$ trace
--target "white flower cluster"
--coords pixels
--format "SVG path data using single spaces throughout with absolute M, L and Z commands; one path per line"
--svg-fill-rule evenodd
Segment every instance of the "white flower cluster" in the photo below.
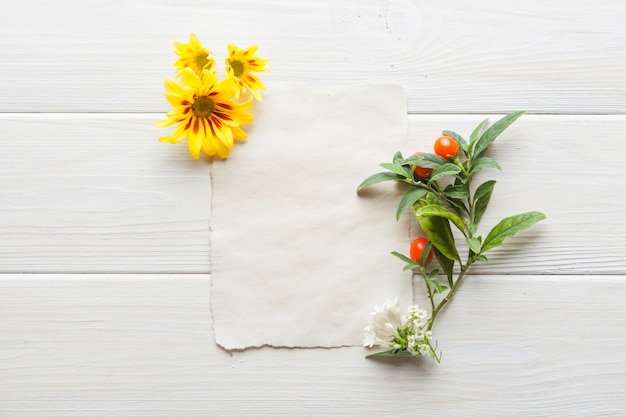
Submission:
M 430 344 L 430 340 L 432 339 L 432 333 L 430 330 L 426 330 L 429 323 L 429 319 L 427 311 L 419 308 L 417 304 L 408 308 L 409 313 L 402 317 L 402 327 L 398 333 L 405 333 L 407 342 L 406 350 L 413 355 L 434 356 L 433 350 Z
M 429 320 L 428 312 L 415 305 L 408 307 L 408 314 L 401 315 L 397 297 L 394 301 L 386 300 L 382 306 L 376 306 L 374 312 L 370 313 L 369 323 L 365 328 L 364 346 L 368 347 L 379 346 L 388 346 L 392 348 L 393 353 L 401 354 L 406 351 L 412 355 L 421 355 L 438 359 L 436 349 L 431 343 L 432 337 L 432 332 L 428 330 Z

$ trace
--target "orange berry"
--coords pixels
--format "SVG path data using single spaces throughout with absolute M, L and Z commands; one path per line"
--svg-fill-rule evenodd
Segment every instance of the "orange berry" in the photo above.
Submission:
M 424 168 L 417 165 L 414 172 L 420 177 L 423 178 L 427 178 L 433 170 L 434 169 L 428 168 Z M 422 153 L 424 152 L 417 152 L 412 155 L 424 154 Z M 410 168 L 413 169 L 413 165 L 410 165 Z
M 447 135 L 443 135 L 437 139 L 434 144 L 434 150 L 436 154 L 440 156 L 448 159 L 454 157 L 457 153 L 459 149 L 459 145 L 454 139 Z

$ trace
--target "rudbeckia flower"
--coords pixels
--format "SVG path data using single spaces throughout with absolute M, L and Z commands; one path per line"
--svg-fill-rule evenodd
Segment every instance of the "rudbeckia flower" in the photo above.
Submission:
M 173 134 L 160 138 L 162 142 L 177 143 L 187 138 L 190 153 L 194 158 L 198 158 L 201 149 L 206 155 L 227 158 L 233 145 L 233 140 L 244 140 L 247 136 L 240 126 L 253 121 L 253 116 L 246 112 L 252 102 L 252 98 L 243 103 L 231 102 L 234 92 L 232 81 L 228 78 L 218 83 L 216 76 L 205 68 L 199 76 L 190 67 L 182 72 L 182 84 L 170 78 L 165 78 L 166 98 L 174 108 L 167 115 L 168 119 L 156 122 L 156 127 L 165 127 L 178 124 Z
M 191 68 L 199 76 L 205 69 L 212 73 L 216 73 L 214 58 L 213 54 L 202 45 L 195 34 L 190 34 L 189 43 L 174 42 L 175 48 L 176 48 L 174 52 L 180 57 L 173 65 L 178 69 L 180 76 L 186 68 Z
M 238 98 L 240 94 L 249 91 L 258 101 L 262 100 L 261 94 L 261 90 L 266 91 L 265 87 L 258 77 L 250 72 L 266 72 L 270 70 L 264 68 L 268 61 L 255 56 L 258 46 L 252 46 L 247 49 L 240 50 L 234 45 L 230 44 L 228 47 L 229 55 L 226 60 L 226 74 L 233 82 L 236 88 L 235 98 Z

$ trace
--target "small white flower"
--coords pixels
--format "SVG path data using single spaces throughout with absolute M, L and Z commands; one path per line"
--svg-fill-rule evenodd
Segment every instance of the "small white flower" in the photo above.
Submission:
M 425 337 L 426 335 L 426 338 L 430 340 L 432 337 L 432 331 L 428 330 L 430 331 L 427 331 Z
M 415 312 L 416 317 L 421 318 L 419 319 L 424 319 L 428 317 L 428 314 L 426 310 L 420 309 Z
M 430 349 L 428 345 L 426 344 L 422 344 L 421 346 L 420 344 L 419 350 L 421 355 L 430 356 Z
M 417 345 L 416 343 L 415 336 L 411 334 L 407 336 L 407 346 L 406 350 L 410 352 L 411 354 L 415 355 L 417 351 Z
M 415 333 L 415 340 L 420 341 L 424 340 L 425 336 L 424 332 L 421 330 L 420 330 Z
M 427 323 L 428 322 L 421 319 L 415 318 L 413 321 L 413 326 L 420 329 L 424 327 Z

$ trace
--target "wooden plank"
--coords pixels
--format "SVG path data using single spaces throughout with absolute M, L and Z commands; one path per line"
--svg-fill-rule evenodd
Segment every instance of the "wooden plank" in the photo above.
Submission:
M 428 360 L 386 361 L 366 360 L 364 348 L 316 349 L 262 349 L 227 353 L 214 345 L 209 310 L 209 275 L 107 276 L 3 275 L 0 282 L 0 412 L 12 417 L 125 415 L 131 417 L 163 415 L 279 416 L 296 415 L 405 415 L 408 409 L 441 416 L 561 415 L 621 415 L 626 404 L 626 309 L 623 299 L 626 277 L 604 276 L 475 276 L 467 280 L 456 298 L 442 315 L 435 332 L 444 356 L 440 365 Z
M 626 274 L 626 218 L 623 214 L 626 191 L 626 184 L 622 179 L 626 171 L 622 158 L 626 151 L 626 118 L 602 116 L 535 116 L 522 117 L 495 141 L 488 154 L 501 164 L 503 171 L 488 170 L 480 172 L 475 180 L 496 179 L 497 183 L 488 209 L 478 230 L 485 236 L 491 227 L 504 217 L 533 210 L 544 212 L 549 217 L 528 231 L 521 233 L 489 253 L 490 263 L 484 266 L 478 264 L 472 269 L 473 273 L 516 274 L 520 273 L 539 274 Z M 454 131 L 468 138 L 475 126 L 487 116 L 476 115 L 460 116 L 433 115 L 423 116 L 412 115 L 409 119 L 409 147 L 407 154 L 418 151 L 432 152 L 432 144 L 444 129 Z M 502 116 L 491 115 L 490 119 L 493 123 Z
M 208 248 L 210 204 L 210 164 L 205 160 L 192 160 L 184 144 L 176 146 L 158 143 L 159 130 L 151 126 L 155 115 L 4 115 L 0 117 L 0 125 L 6 140 L 0 141 L 0 270 L 15 272 L 144 272 L 209 272 Z
M 209 272 L 210 165 L 207 160 L 191 160 L 184 143 L 175 146 L 158 143 L 157 138 L 162 132 L 150 125 L 156 115 L 1 115 L 0 126 L 6 137 L 16 141 L 0 141 L 0 272 Z M 539 210 L 548 214 L 548 220 L 517 236 L 490 254 L 491 262 L 485 267 L 476 264 L 475 273 L 514 274 L 626 274 L 626 218 L 622 215 L 626 185 L 621 179 L 624 173 L 622 157 L 626 151 L 626 116 L 524 116 L 493 144 L 491 155 L 501 163 L 503 171 L 484 172 L 483 178 L 496 178 L 498 183 L 483 223 L 483 234 L 502 217 L 529 210 Z M 467 136 L 483 115 L 412 115 L 409 119 L 410 145 L 405 154 L 418 150 L 429 151 L 433 141 L 443 129 L 451 129 Z M 395 202 L 390 202 L 390 216 L 395 214 Z M 381 155 L 381 163 L 392 155 Z M 372 174 L 380 169 L 372 165 Z M 403 248 L 389 248 L 404 252 Z
M 412 112 L 429 113 L 499 112 L 523 108 L 540 113 L 624 113 L 626 109 L 626 81 L 623 76 L 626 65 L 626 9 L 620 0 L 581 1 L 563 0 L 548 2 L 533 0 L 514 4 L 493 0 L 469 4 L 461 0 L 431 2 L 356 0 L 302 2 L 238 0 L 227 2 L 205 1 L 171 2 L 114 0 L 86 6 L 80 0 L 67 0 L 55 3 L 54 8 L 38 0 L 24 0 L 3 8 L 0 18 L 0 77 L 3 86 L 0 107 L 1 112 L 63 111 L 164 112 L 168 108 L 163 96 L 162 77 L 174 75 L 172 41 L 185 41 L 192 30 L 214 51 L 221 68 L 227 44 L 260 44 L 259 54 L 269 59 L 272 72 L 263 76 L 268 85 L 281 80 L 328 84 L 364 82 L 396 82 L 409 91 L 409 107 Z

